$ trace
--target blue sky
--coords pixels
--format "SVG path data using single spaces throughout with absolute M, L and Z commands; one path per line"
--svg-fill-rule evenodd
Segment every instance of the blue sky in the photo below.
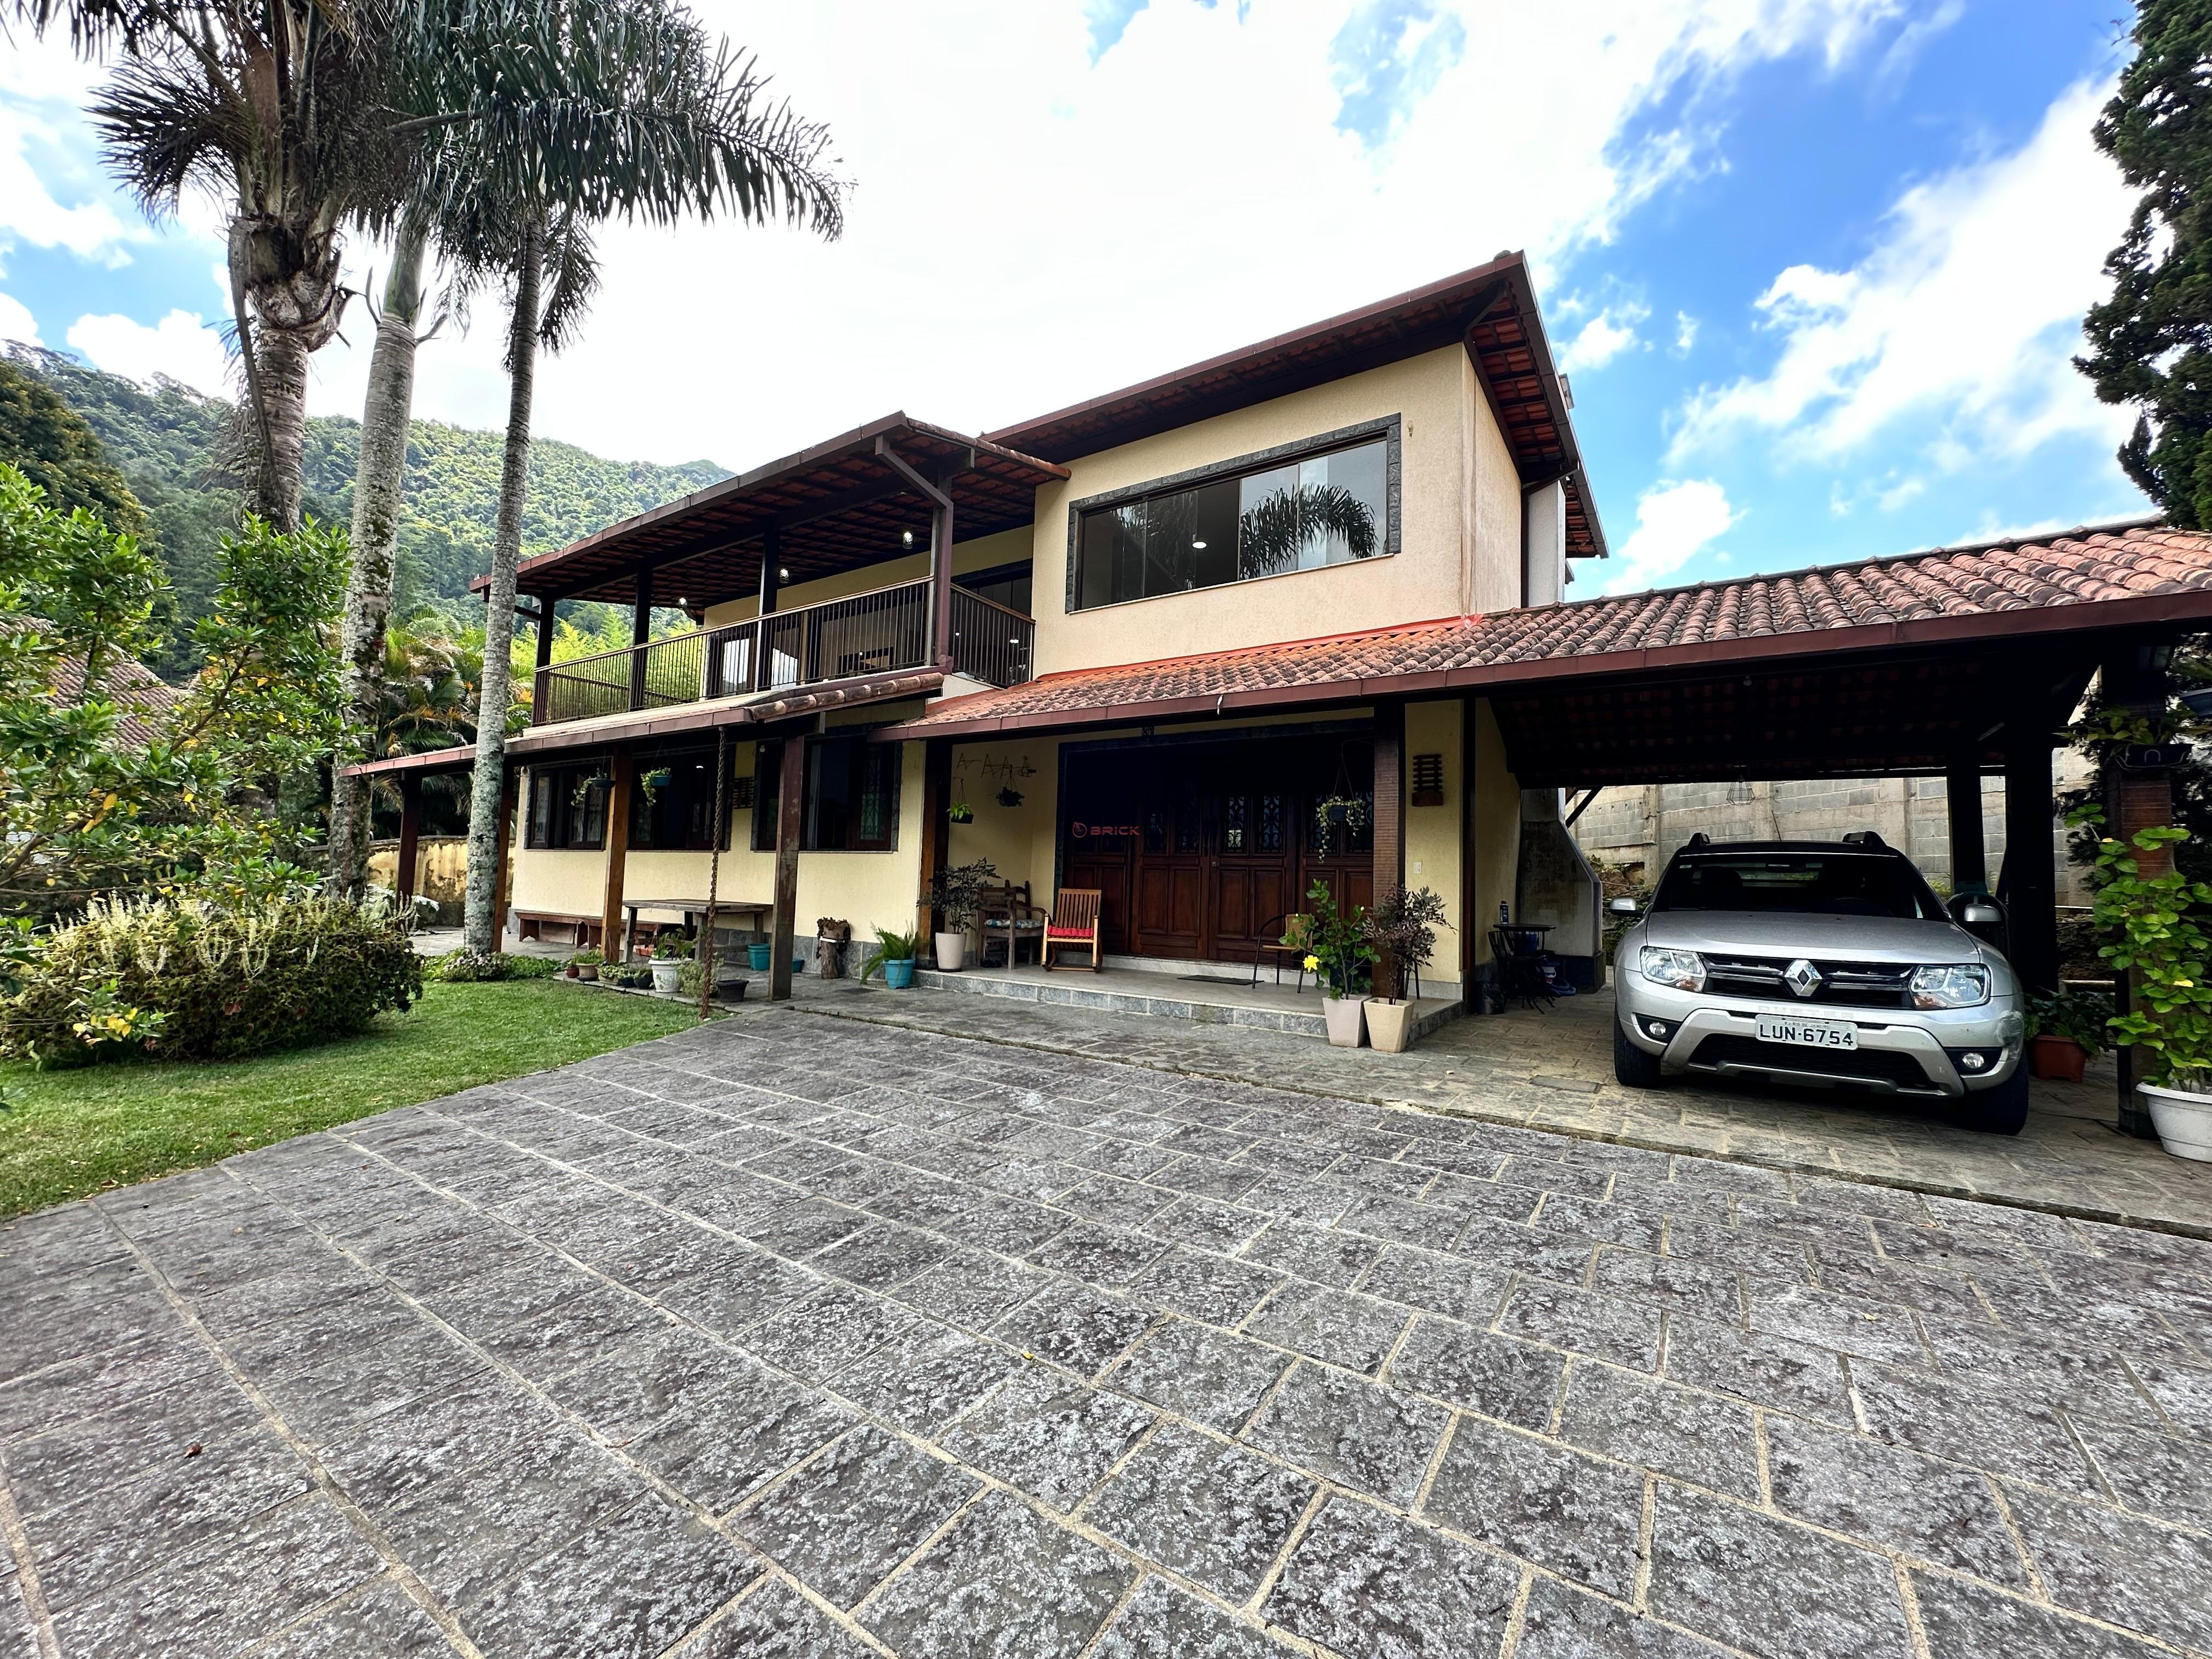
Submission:
M 2128 515 L 2145 507 L 2111 458 L 2129 417 L 2096 404 L 2066 361 L 2129 204 L 2087 129 L 2122 54 L 2110 0 L 954 0 L 930 8 L 828 0 L 783 14 L 702 7 L 775 71 L 781 90 L 831 125 L 856 194 L 842 242 L 723 226 L 607 233 L 607 283 L 583 340 L 542 380 L 538 429 L 623 458 L 750 465 L 894 408 L 969 429 L 999 426 L 1523 247 L 1531 256 L 1615 558 L 1577 586 L 1632 587 L 1801 565 Z M 0 70 L 0 335 L 30 336 L 131 374 L 167 372 L 214 389 L 222 377 L 219 212 L 205 202 L 154 226 L 106 185 L 78 106 L 97 73 L 20 38 Z M 488 426 L 500 418 L 495 305 L 425 351 L 418 412 Z M 343 343 L 318 359 L 315 408 L 357 411 L 370 324 L 357 308 Z M 362 244 L 348 268 L 366 286 L 378 251 Z

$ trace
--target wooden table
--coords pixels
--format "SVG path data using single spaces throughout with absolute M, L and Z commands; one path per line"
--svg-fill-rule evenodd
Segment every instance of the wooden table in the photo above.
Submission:
M 628 961 L 634 949 L 639 913 L 643 910 L 673 910 L 683 914 L 685 929 L 691 929 L 705 917 L 709 905 L 705 898 L 626 897 L 623 902 L 625 919 L 623 937 L 623 960 Z M 773 902 L 716 898 L 714 907 L 718 922 L 726 915 L 744 915 L 751 919 L 752 931 L 762 931 L 762 920 L 773 915 Z

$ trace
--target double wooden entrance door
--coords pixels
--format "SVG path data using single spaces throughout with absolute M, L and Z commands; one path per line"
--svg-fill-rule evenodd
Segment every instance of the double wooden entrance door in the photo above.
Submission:
M 1143 957 L 1251 962 L 1258 945 L 1280 938 L 1285 915 L 1306 908 L 1304 896 L 1316 879 L 1325 882 L 1339 905 L 1367 906 L 1373 898 L 1371 835 L 1336 826 L 1325 837 L 1316 817 L 1316 804 L 1334 794 L 1371 797 L 1372 745 L 1358 735 L 1326 734 L 1078 750 L 1066 755 L 1060 833 L 1060 884 L 1101 890 L 1105 951 Z

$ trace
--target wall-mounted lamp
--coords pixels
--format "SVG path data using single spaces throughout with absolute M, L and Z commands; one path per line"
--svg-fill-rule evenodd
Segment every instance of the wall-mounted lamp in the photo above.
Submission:
M 902 532 L 902 544 L 910 548 L 914 544 L 915 539 L 914 533 L 910 529 Z
M 778 572 L 778 579 L 780 582 L 787 582 L 791 580 L 790 574 L 787 568 L 780 567 Z

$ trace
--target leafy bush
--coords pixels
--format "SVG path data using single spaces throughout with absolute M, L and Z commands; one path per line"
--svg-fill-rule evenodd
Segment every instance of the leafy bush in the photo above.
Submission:
M 902 931 L 878 927 L 876 941 L 865 961 L 861 975 L 863 984 L 880 970 L 886 962 L 910 962 L 915 959 L 918 947 L 918 930 Z
M 180 1059 L 228 1058 L 323 1042 L 363 1030 L 379 1012 L 406 1009 L 422 990 L 423 965 L 387 909 L 319 896 L 291 896 L 222 908 L 203 900 L 96 900 L 82 922 L 50 933 L 15 975 L 20 988 L 0 1005 L 0 1054 L 55 1063 L 97 1057 L 101 1050 L 139 1050 Z
M 558 972 L 558 965 L 553 959 L 495 952 L 476 952 L 463 947 L 433 959 L 432 970 L 436 978 L 446 982 L 481 982 L 548 977 Z

